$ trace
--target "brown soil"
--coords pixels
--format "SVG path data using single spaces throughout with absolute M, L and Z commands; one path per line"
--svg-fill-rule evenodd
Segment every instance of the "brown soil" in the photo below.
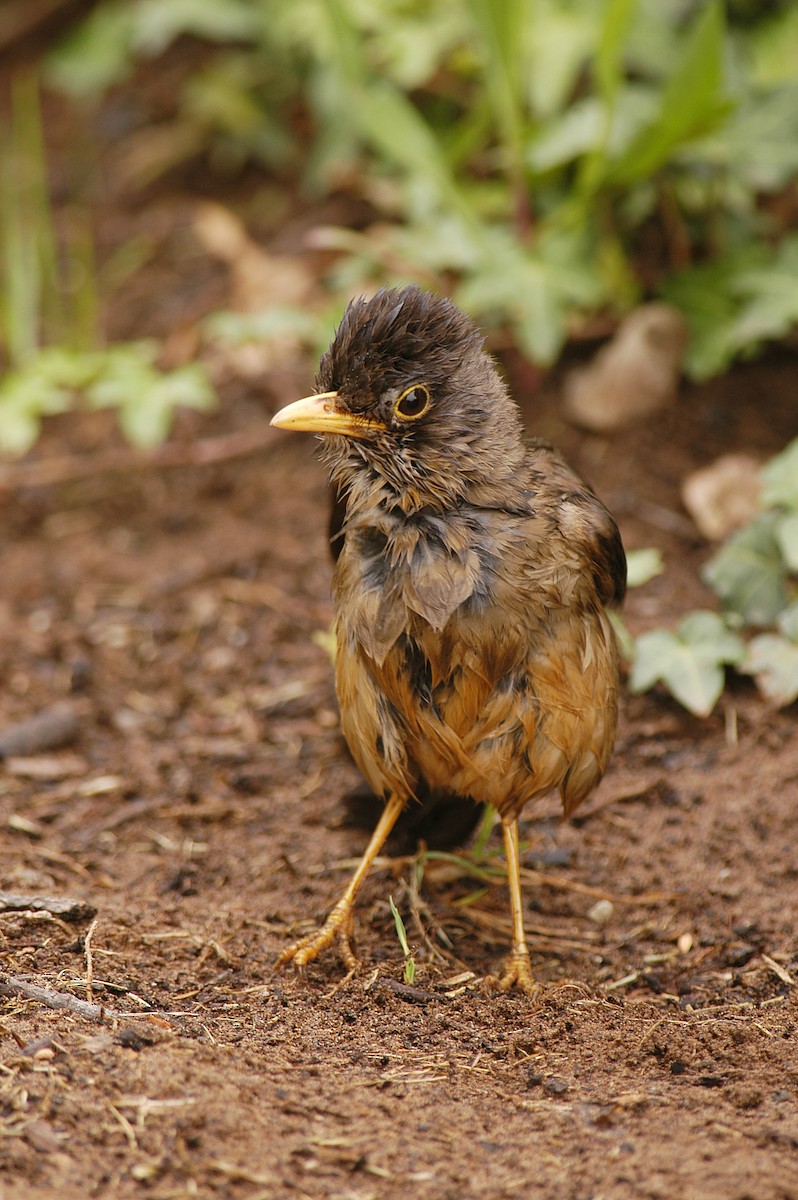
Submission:
M 350 979 L 331 953 L 299 979 L 273 967 L 282 946 L 323 917 L 366 839 L 345 799 L 360 783 L 337 733 L 331 664 L 316 635 L 329 624 L 326 486 L 309 439 L 278 434 L 261 455 L 212 467 L 122 472 L 4 496 L 0 731 L 66 699 L 79 717 L 72 745 L 8 757 L 2 769 L 0 887 L 27 896 L 72 898 L 97 910 L 59 916 L 28 907 L 0 914 L 5 972 L 107 1008 L 99 1022 L 12 994 L 1 1003 L 0 1195 L 16 1197 L 387 1197 L 674 1197 L 755 1200 L 798 1196 L 797 852 L 798 744 L 794 708 L 774 713 L 739 679 L 710 720 L 695 720 L 661 694 L 625 698 L 616 757 L 604 783 L 572 824 L 561 824 L 554 801 L 524 814 L 527 921 L 544 1000 L 494 993 L 481 980 L 500 965 L 509 934 L 505 886 L 471 879 L 462 861 L 391 856 L 372 874 L 360 902 L 357 942 L 364 968 Z M 701 389 L 686 389 L 673 412 L 611 441 L 580 436 L 559 419 L 555 387 L 532 394 L 525 411 L 531 428 L 558 442 L 617 514 L 628 547 L 663 546 L 668 573 L 630 596 L 626 617 L 635 632 L 708 602 L 695 573 L 708 552 L 679 508 L 678 485 L 686 471 L 731 448 L 769 455 L 796 434 L 797 361 L 786 356 L 748 367 Z M 196 302 L 195 285 L 220 302 L 220 277 L 194 258 L 192 269 L 170 269 L 167 236 L 161 256 L 113 324 L 130 335 L 149 306 L 185 316 Z M 184 441 L 246 427 L 292 396 L 229 385 L 219 414 L 183 419 L 175 437 Z M 111 435 L 103 417 L 53 423 L 36 455 L 90 451 Z M 388 896 L 403 913 L 418 971 L 407 989 Z M 531 395 L 523 364 L 508 362 L 516 395 Z

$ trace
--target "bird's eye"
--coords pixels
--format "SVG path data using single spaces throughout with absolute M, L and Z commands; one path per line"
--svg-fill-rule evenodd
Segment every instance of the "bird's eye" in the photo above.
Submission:
M 405 420 L 416 420 L 425 413 L 430 403 L 430 394 L 425 385 L 414 385 L 403 392 L 396 401 L 394 407 L 394 413 Z

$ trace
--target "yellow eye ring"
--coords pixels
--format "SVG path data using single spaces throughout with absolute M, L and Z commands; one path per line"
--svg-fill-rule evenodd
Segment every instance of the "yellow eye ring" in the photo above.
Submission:
M 393 411 L 396 416 L 405 421 L 415 421 L 424 415 L 430 406 L 430 394 L 428 388 L 422 384 L 414 384 L 401 393 L 395 402 Z

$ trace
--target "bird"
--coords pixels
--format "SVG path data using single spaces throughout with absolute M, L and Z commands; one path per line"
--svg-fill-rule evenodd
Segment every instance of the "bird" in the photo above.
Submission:
M 465 843 L 485 815 L 485 806 L 470 804 L 461 797 L 439 789 L 431 790 L 420 781 L 412 804 L 403 810 L 391 832 L 390 847 L 397 853 L 411 853 L 423 841 L 425 848 L 433 850 L 451 850 Z M 371 828 L 374 822 L 374 814 L 381 809 L 382 800 L 364 783 L 343 797 L 348 815 L 348 823 L 358 827 Z M 331 488 L 328 524 L 328 542 L 333 563 L 337 562 L 342 547 L 347 508 L 345 495 L 336 488 Z
M 524 437 L 521 416 L 475 322 L 446 297 L 413 285 L 351 300 L 319 365 L 313 394 L 284 406 L 271 420 L 277 428 L 320 434 L 322 459 L 345 508 L 332 586 L 336 651 L 335 673 L 341 728 L 355 762 L 384 807 L 350 882 L 318 930 L 286 947 L 276 962 L 302 970 L 335 943 L 348 970 L 359 966 L 351 945 L 357 894 L 401 813 L 421 794 L 441 791 L 496 808 L 506 856 L 512 942 L 502 974 L 492 977 L 502 990 L 538 991 L 524 929 L 518 819 L 528 804 L 557 789 L 569 816 L 600 782 L 612 754 L 616 735 L 619 682 L 618 653 L 609 611 L 623 601 L 627 562 L 617 525 L 603 503 L 548 443 Z

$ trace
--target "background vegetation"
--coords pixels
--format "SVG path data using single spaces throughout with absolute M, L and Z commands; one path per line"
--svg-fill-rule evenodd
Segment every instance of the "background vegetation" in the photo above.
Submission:
M 146 61 L 184 48 L 187 68 L 135 168 L 135 186 L 145 188 L 186 162 L 198 162 L 215 181 L 253 174 L 290 185 L 301 204 L 344 193 L 363 204 L 362 221 L 324 229 L 323 302 L 312 306 L 277 295 L 250 310 L 213 313 L 204 336 L 237 345 L 289 337 L 315 353 L 351 291 L 413 279 L 444 290 L 488 328 L 505 330 L 528 359 L 553 364 L 569 338 L 605 333 L 642 299 L 665 298 L 684 312 L 691 334 L 684 370 L 695 379 L 707 378 L 769 342 L 788 338 L 798 317 L 798 195 L 798 11 L 792 3 L 706 0 L 290 0 L 103 0 L 50 51 L 43 74 L 17 70 L 0 132 L 0 233 L 3 245 L 0 321 L 0 449 L 20 455 L 34 445 L 43 417 L 76 405 L 116 407 L 126 436 L 146 448 L 167 436 L 176 406 L 211 406 L 214 392 L 200 361 L 165 370 L 157 342 L 105 344 L 102 314 L 118 280 L 137 267 L 136 246 L 98 264 L 89 209 L 74 204 L 67 224 L 54 221 L 39 86 L 68 95 L 87 112 Z M 721 601 L 721 613 L 691 613 L 676 631 L 655 631 L 628 645 L 635 689 L 661 682 L 696 714 L 712 711 L 730 665 L 751 673 L 776 704 L 798 697 L 798 449 L 795 443 L 764 472 L 761 513 L 708 563 L 704 576 Z

